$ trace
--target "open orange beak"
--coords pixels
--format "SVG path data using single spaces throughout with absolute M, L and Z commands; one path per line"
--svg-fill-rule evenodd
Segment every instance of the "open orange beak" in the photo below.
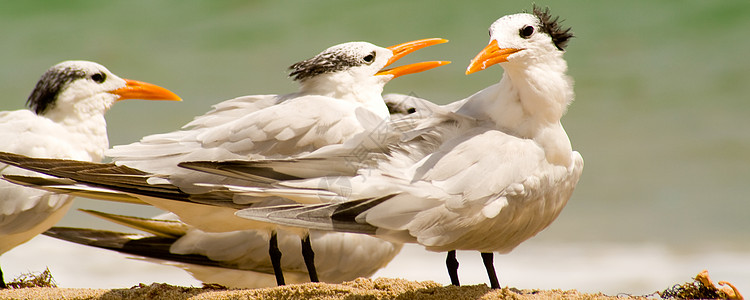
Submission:
M 427 39 L 424 39 L 412 41 L 388 47 L 386 48 L 393 52 L 393 56 L 388 61 L 384 67 L 388 66 L 407 55 L 417 50 L 434 45 L 448 42 L 448 40 L 440 38 L 431 38 Z M 449 61 L 432 61 L 428 62 L 424 62 L 407 65 L 381 71 L 375 74 L 376 76 L 381 75 L 393 75 L 393 78 L 405 75 L 425 71 L 440 66 L 449 64 Z
M 492 40 L 487 46 L 476 55 L 467 68 L 466 73 L 467 75 L 473 73 L 483 70 L 493 65 L 507 61 L 508 56 L 525 49 L 507 48 L 500 48 L 498 45 L 496 40 Z
M 181 101 L 181 98 L 172 92 L 162 87 L 149 83 L 127 79 L 123 79 L 127 82 L 125 87 L 109 92 L 119 96 L 117 101 L 129 99 L 159 100 Z
M 426 62 L 423 62 L 406 65 L 380 71 L 375 75 L 393 75 L 392 79 L 401 76 L 421 72 L 444 65 L 450 64 L 450 61 L 430 61 Z

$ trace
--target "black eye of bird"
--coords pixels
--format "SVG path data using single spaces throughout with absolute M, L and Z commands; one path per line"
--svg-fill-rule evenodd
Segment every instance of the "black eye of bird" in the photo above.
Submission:
M 519 32 L 520 36 L 523 38 L 529 38 L 534 32 L 534 28 L 533 26 L 525 25 Z
M 96 73 L 97 74 L 93 74 L 91 77 L 92 80 L 98 83 L 103 83 L 106 79 L 106 75 L 102 73 Z
M 375 58 L 375 52 L 372 52 L 363 58 L 364 61 L 369 64 L 373 62 Z

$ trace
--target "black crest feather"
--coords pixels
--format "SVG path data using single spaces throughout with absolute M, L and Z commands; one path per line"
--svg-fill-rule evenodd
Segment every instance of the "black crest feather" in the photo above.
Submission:
M 345 52 L 335 52 L 322 53 L 312 58 L 294 64 L 289 67 L 291 71 L 289 75 L 291 77 L 296 81 L 303 81 L 321 74 L 335 72 L 351 67 L 362 64 L 362 62 L 353 57 L 346 54 Z
M 559 50 L 563 50 L 567 45 L 568 41 L 574 36 L 572 32 L 570 27 L 565 28 L 561 27 L 559 17 L 553 17 L 550 12 L 548 7 L 543 9 L 535 5 L 533 7 L 533 14 L 541 20 L 542 24 L 542 30 L 551 36 L 553 42 Z
M 61 68 L 53 67 L 46 71 L 41 77 L 27 100 L 26 105 L 39 116 L 43 114 L 53 107 L 61 90 L 69 83 L 77 79 L 85 77 L 85 73 L 83 70 L 70 68 Z

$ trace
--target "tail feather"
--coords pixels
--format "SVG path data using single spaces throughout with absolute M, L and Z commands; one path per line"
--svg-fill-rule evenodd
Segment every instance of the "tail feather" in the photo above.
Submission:
M 178 238 L 186 234 L 189 226 L 179 221 L 169 220 L 163 220 L 143 218 L 105 213 L 99 211 L 83 209 L 78 210 L 115 223 L 153 234 L 159 237 Z
M 3 179 L 9 182 L 16 184 L 39 189 L 61 194 L 65 194 L 73 196 L 116 202 L 145 205 L 149 204 L 131 195 L 108 189 L 87 186 L 80 184 L 76 184 L 73 180 L 62 178 L 48 178 L 12 175 L 3 175 Z
M 33 171 L 57 177 L 70 179 L 83 184 L 99 187 L 112 189 L 123 192 L 176 200 L 184 200 L 190 196 L 180 191 L 176 186 L 163 184 L 157 185 L 148 184 L 147 180 L 152 174 L 125 166 L 119 166 L 112 163 L 99 163 L 60 159 L 51 159 L 35 158 L 9 153 L 0 152 L 0 162 Z
M 42 234 L 52 237 L 79 244 L 100 248 L 143 257 L 209 266 L 224 267 L 232 267 L 223 265 L 219 262 L 211 260 L 204 256 L 191 254 L 187 255 L 173 254 L 169 251 L 171 246 L 177 239 L 171 238 L 151 236 L 116 232 L 90 229 L 59 227 L 53 227 Z
M 148 179 L 153 179 L 155 175 L 126 166 L 119 166 L 113 163 L 98 163 L 60 159 L 33 158 L 11 153 L 0 152 L 0 162 L 21 168 L 57 177 L 71 180 L 79 184 L 111 190 L 129 194 L 173 200 L 203 203 L 222 206 L 240 207 L 233 204 L 231 194 L 222 191 L 199 194 L 189 194 L 184 192 L 177 186 L 163 183 L 155 184 L 150 183 Z M 98 193 L 92 192 L 93 196 Z
M 170 248 L 177 238 L 161 237 L 99 230 L 78 228 L 58 227 L 53 227 L 42 234 L 55 238 L 83 245 L 95 247 L 132 255 L 171 262 L 185 263 L 197 265 L 243 270 L 236 265 L 224 263 L 219 261 L 212 260 L 205 256 L 194 254 L 175 254 L 170 252 Z M 266 270 L 266 268 L 258 268 L 251 271 L 272 274 L 272 270 Z

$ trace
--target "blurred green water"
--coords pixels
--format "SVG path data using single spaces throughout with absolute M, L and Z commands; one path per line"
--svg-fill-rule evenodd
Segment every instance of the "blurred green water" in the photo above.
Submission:
M 571 75 L 576 79 L 576 99 L 563 121 L 575 148 L 582 153 L 587 165 L 577 190 L 563 214 L 539 239 L 567 241 L 654 242 L 678 246 L 693 244 L 748 249 L 750 221 L 750 125 L 748 35 L 750 28 L 750 1 L 575 1 L 535 1 L 563 17 L 576 34 L 566 53 Z M 180 103 L 121 101 L 108 114 L 111 145 L 133 142 L 145 135 L 174 130 L 219 101 L 241 95 L 292 92 L 297 88 L 286 76 L 286 67 L 334 44 L 361 39 L 385 46 L 418 38 L 443 37 L 452 42 L 417 52 L 404 61 L 452 60 L 454 64 L 417 75 L 402 77 L 387 85 L 386 92 L 413 93 L 442 104 L 459 99 L 497 81 L 501 72 L 498 67 L 469 76 L 462 75 L 468 61 L 487 43 L 487 27 L 499 16 L 530 9 L 530 1 L 457 1 L 439 4 L 433 1 L 375 1 L 359 3 L 348 1 L 295 2 L 291 1 L 127 1 L 117 2 L 83 1 L 0 2 L 0 82 L 2 109 L 20 109 L 43 70 L 64 59 L 85 59 L 100 62 L 120 76 L 155 83 L 175 91 L 186 100 Z M 62 225 L 89 226 L 92 220 L 71 212 Z M 154 212 L 119 205 L 120 212 Z M 102 204 L 79 200 L 79 206 L 100 208 Z

